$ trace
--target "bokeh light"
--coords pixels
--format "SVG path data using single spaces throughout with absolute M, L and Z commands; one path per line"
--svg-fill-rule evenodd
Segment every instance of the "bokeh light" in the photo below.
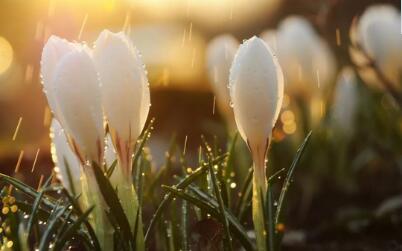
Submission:
M 12 63 L 13 59 L 13 49 L 11 45 L 4 37 L 0 37 L 0 75 L 6 72 L 10 67 Z

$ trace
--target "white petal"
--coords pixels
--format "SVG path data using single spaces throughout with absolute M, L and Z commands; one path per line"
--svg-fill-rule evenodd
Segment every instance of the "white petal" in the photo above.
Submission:
M 59 122 L 55 119 L 53 119 L 51 125 L 50 131 L 51 145 L 51 153 L 52 159 L 55 165 L 55 169 L 58 177 L 61 181 L 64 187 L 71 193 L 77 195 L 81 193 L 80 170 L 80 163 L 78 158 L 73 152 L 68 144 L 67 139 L 61 126 Z M 70 184 L 70 177 L 71 177 L 72 184 Z M 69 177 L 69 172 L 72 176 Z M 67 164 L 69 169 L 67 171 Z
M 234 60 L 230 73 L 230 91 L 237 126 L 242 137 L 246 141 L 251 145 L 265 146 L 277 119 L 282 104 L 283 92 L 283 76 L 281 68 L 276 58 L 264 41 L 256 37 L 253 37 L 242 44 L 239 49 Z
M 207 62 L 208 72 L 209 78 L 213 88 L 214 94 L 216 95 L 218 107 L 223 115 L 226 116 L 227 120 L 233 120 L 233 112 L 230 106 L 230 99 L 228 87 L 229 83 L 229 78 L 230 68 L 239 45 L 238 41 L 231 35 L 226 34 L 217 37 L 212 40 L 209 44 L 207 50 Z M 230 123 L 233 121 L 227 121 Z
M 54 96 L 53 89 L 51 85 L 54 77 L 55 70 L 60 61 L 62 57 L 76 49 L 76 44 L 71 43 L 66 40 L 53 35 L 48 40 L 44 47 L 42 52 L 41 63 L 41 75 L 43 87 L 45 93 L 50 107 L 53 113 L 58 117 L 57 113 L 56 102 Z
M 120 138 L 127 142 L 132 143 L 136 141 L 144 126 L 149 112 L 150 104 L 150 94 L 146 70 L 138 52 L 126 36 L 122 33 L 115 33 L 105 30 L 100 35 L 95 43 L 95 48 L 93 53 L 94 61 L 100 76 L 103 108 L 110 128 L 117 132 Z
M 112 140 L 109 134 L 106 136 L 105 145 L 105 161 L 107 166 L 110 167 L 117 158 L 116 152 L 112 142 Z
M 103 133 L 103 116 L 100 97 L 99 82 L 95 68 L 87 49 L 82 49 L 71 52 L 63 57 L 61 61 L 56 68 L 55 75 L 52 86 L 59 109 L 64 119 L 60 121 L 68 136 L 74 140 L 82 157 L 86 160 L 101 162 L 103 154 Z

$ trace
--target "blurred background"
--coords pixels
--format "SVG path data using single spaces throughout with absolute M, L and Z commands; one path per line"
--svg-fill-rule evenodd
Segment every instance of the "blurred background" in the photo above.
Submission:
M 125 31 L 131 38 L 141 53 L 149 74 L 152 107 L 150 117 L 156 117 L 155 128 L 150 144 L 155 166 L 161 165 L 173 134 L 180 146 L 184 144 L 185 138 L 189 158 L 196 159 L 201 134 L 211 138 L 216 137 L 221 146 L 225 147 L 228 137 L 223 117 L 215 107 L 214 96 L 208 76 L 205 57 L 207 45 L 212 38 L 223 33 L 229 33 L 241 41 L 270 29 L 277 29 L 279 23 L 289 15 L 302 15 L 313 25 L 315 30 L 327 43 L 334 57 L 338 70 L 351 63 L 349 52 L 349 31 L 353 18 L 363 12 L 367 6 L 377 3 L 388 3 L 400 9 L 400 1 L 348 0 L 30 0 L 0 0 L 0 171 L 7 174 L 14 174 L 14 170 L 18 165 L 20 178 L 34 186 L 38 183 L 41 175 L 50 173 L 53 166 L 50 155 L 49 125 L 51 116 L 40 82 L 40 62 L 42 47 L 52 34 L 71 40 L 84 41 L 91 45 L 102 30 Z M 275 130 L 271 156 L 272 170 L 288 167 L 299 144 L 310 129 L 314 129 L 312 142 L 296 178 L 300 182 L 290 212 L 301 216 L 290 224 L 296 230 L 299 226 L 326 227 L 319 224 L 324 219 L 338 216 L 340 206 L 343 210 L 340 215 L 354 215 L 356 208 L 375 209 L 388 198 L 399 195 L 402 190 L 401 170 L 402 164 L 402 122 L 400 110 L 386 93 L 369 89 L 359 78 L 359 95 L 363 97 L 356 129 L 346 144 L 330 131 L 326 129 L 326 119 L 316 125 L 300 126 L 303 115 L 291 109 L 281 117 Z M 323 107 L 322 100 L 312 106 L 325 118 L 324 110 L 331 110 L 332 95 L 330 91 Z M 358 228 L 366 222 L 354 222 L 353 228 Z M 285 102 L 292 103 L 292 96 L 285 96 Z M 324 233 L 319 239 L 328 238 Z M 336 78 L 330 81 L 333 87 Z M 297 231 L 294 239 L 300 238 Z

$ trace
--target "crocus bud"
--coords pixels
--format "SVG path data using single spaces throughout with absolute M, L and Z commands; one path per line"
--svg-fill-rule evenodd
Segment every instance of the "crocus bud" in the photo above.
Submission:
M 234 127 L 234 122 L 233 111 L 230 106 L 230 99 L 228 87 L 229 83 L 229 76 L 230 68 L 239 45 L 238 41 L 231 35 L 226 34 L 217 37 L 212 40 L 209 44 L 207 50 L 207 60 L 208 74 L 210 81 L 212 84 L 213 91 L 217 99 L 216 99 L 218 107 L 221 113 L 225 117 L 227 124 L 228 122 L 229 127 Z
M 150 93 L 146 70 L 139 53 L 123 32 L 115 33 L 105 30 L 100 35 L 96 41 L 93 55 L 95 64 L 99 73 L 101 83 L 102 103 L 114 145 L 126 174 L 130 174 L 131 170 L 131 158 L 133 146 L 141 133 L 146 122 L 150 107 Z
M 368 7 L 357 23 L 356 34 L 352 34 L 355 40 L 359 43 L 362 48 L 375 63 L 388 80 L 393 84 L 396 89 L 401 90 L 402 88 L 400 82 L 402 71 L 402 45 L 400 31 L 401 20 L 399 11 L 394 7 L 390 5 L 372 5 L 374 6 Z M 378 80 L 372 75 L 365 74 L 367 82 L 378 82 Z M 356 52 L 352 51 L 354 59 L 356 57 Z
M 67 139 L 64 133 L 63 129 L 60 124 L 56 119 L 53 119 L 51 123 L 50 134 L 51 142 L 51 153 L 52 159 L 55 165 L 55 170 L 59 179 L 64 187 L 73 195 L 79 195 L 81 192 L 81 183 L 80 179 L 81 175 L 80 170 L 81 163 L 68 144 Z
M 77 49 L 77 45 L 59 37 L 52 35 L 48 40 L 44 47 L 42 52 L 41 65 L 41 74 L 43 89 L 46 95 L 48 102 L 50 108 L 54 115 L 58 114 L 60 113 L 56 111 L 57 109 L 56 101 L 53 93 L 54 89 L 52 85 L 52 81 L 54 77 L 55 70 L 62 57 L 76 49 Z M 60 120 L 62 119 L 58 118 Z
M 251 151 L 254 163 L 253 196 L 253 219 L 257 242 L 257 250 L 261 251 L 265 249 L 266 242 L 265 239 L 266 234 L 263 202 L 260 198 L 265 198 L 267 187 L 265 168 L 265 158 L 271 136 L 272 130 L 278 117 L 282 103 L 284 83 L 282 70 L 271 50 L 264 41 L 256 37 L 253 37 L 242 44 L 238 50 L 232 65 L 230 72 L 230 94 L 237 126 L 242 137 L 247 143 Z
M 301 17 L 291 16 L 282 21 L 278 28 L 276 35 L 277 54 L 281 65 L 286 67 L 283 68 L 285 77 L 286 91 L 294 95 L 308 98 L 315 92 L 323 90 L 334 78 L 336 67 L 335 60 L 333 55 L 325 41 L 320 38 L 316 33 L 314 29 L 308 21 Z
M 357 110 L 358 102 L 358 98 L 357 79 L 355 73 L 351 67 L 345 67 L 339 74 L 336 86 L 332 113 L 332 117 L 334 125 L 334 127 L 346 136 L 350 136 L 353 133 L 355 125 L 355 118 Z
M 57 116 L 62 118 L 60 122 L 66 133 L 69 139 L 70 144 L 82 163 L 89 161 L 94 161 L 101 165 L 103 159 L 104 141 L 103 115 L 101 105 L 98 77 L 88 49 L 84 45 L 63 56 L 55 69 L 54 76 L 50 85 L 51 92 L 46 93 L 49 99 L 55 99 L 57 108 L 55 112 Z
M 233 62 L 230 73 L 230 94 L 237 126 L 242 137 L 248 144 L 252 151 L 263 151 L 259 154 L 264 154 L 274 126 L 281 108 L 283 95 L 283 76 L 281 68 L 276 58 L 273 54 L 270 48 L 266 45 L 264 41 L 256 37 L 253 37 L 242 44 L 239 49 Z

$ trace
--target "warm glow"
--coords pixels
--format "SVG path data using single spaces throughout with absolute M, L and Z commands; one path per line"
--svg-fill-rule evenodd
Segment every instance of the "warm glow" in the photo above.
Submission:
M 283 126 L 283 131 L 287 134 L 291 134 L 295 133 L 295 132 L 297 128 L 297 127 L 296 123 L 292 122 L 293 123 L 285 124 Z
M 293 112 L 289 110 L 285 111 L 281 114 L 281 120 L 283 124 L 289 124 L 294 123 L 295 117 Z
M 2 74 L 8 70 L 13 60 L 13 50 L 10 44 L 5 38 L 1 37 L 0 38 L 0 74 Z
M 142 9 L 150 15 L 154 17 L 165 18 L 177 18 L 177 17 L 190 19 L 202 25 L 205 25 L 211 28 L 216 28 L 224 26 L 233 26 L 231 25 L 241 26 L 246 25 L 254 20 L 257 20 L 256 17 L 268 17 L 268 14 L 275 10 L 281 0 L 174 0 L 170 1 L 164 0 L 126 0 L 132 5 L 133 9 Z

